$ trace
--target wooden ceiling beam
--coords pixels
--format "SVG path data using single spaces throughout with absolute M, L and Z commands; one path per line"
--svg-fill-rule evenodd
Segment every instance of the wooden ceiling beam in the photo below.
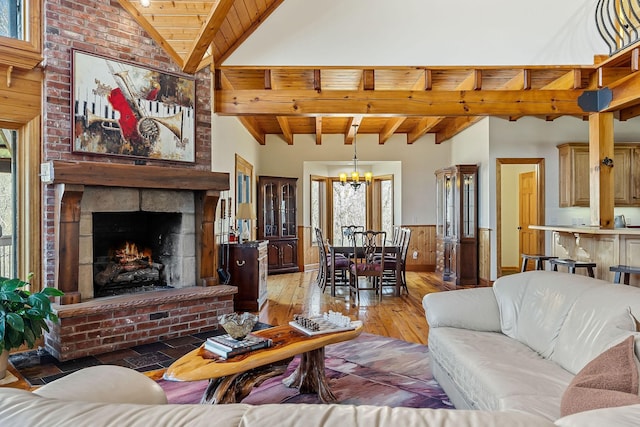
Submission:
M 482 70 L 474 69 L 468 75 L 457 87 L 456 89 L 461 91 L 472 90 L 480 90 L 482 86 Z
M 619 121 L 624 121 L 640 116 L 640 104 L 631 107 L 625 108 L 620 110 L 619 113 L 619 118 L 618 116 Z
M 379 144 L 384 144 L 395 132 L 406 119 L 406 117 L 395 117 L 393 118 L 389 118 L 383 128 L 379 135 Z
M 290 127 L 289 122 L 287 117 L 279 116 L 277 116 L 277 120 L 279 124 L 282 131 L 283 136 L 288 145 L 293 145 L 293 134 Z
M 323 117 L 318 115 L 315 119 L 315 123 L 316 141 L 316 145 L 321 145 L 322 143 L 322 133 Z
M 212 42 L 221 25 L 225 19 L 229 10 L 234 4 L 235 0 L 219 0 L 211 10 L 204 25 L 202 26 L 200 31 L 184 61 L 184 64 L 182 68 L 184 72 L 192 74 L 196 72 L 201 61 Z
M 181 67 L 183 67 L 184 61 L 182 57 L 178 54 L 164 37 L 132 4 L 130 0 L 118 0 L 118 2 L 123 9 L 130 14 L 133 18 L 166 53 Z
M 407 133 L 407 144 L 412 144 L 439 124 L 446 118 L 444 117 L 423 117 L 420 121 L 411 131 Z
M 541 90 L 553 90 L 576 89 L 582 89 L 582 74 L 581 70 L 577 69 L 576 70 L 572 70 L 564 74 L 560 77 L 553 81 L 542 87 Z
M 465 129 L 476 123 L 484 117 L 457 117 L 457 118 L 450 120 L 445 127 L 436 133 L 436 144 L 439 144 L 451 138 Z
M 309 116 L 322 115 L 342 115 L 437 116 L 530 115 L 583 114 L 577 101 L 582 91 L 571 90 L 525 91 L 482 90 L 476 91 L 339 91 L 325 90 L 319 92 L 312 90 L 286 90 L 217 90 L 215 96 L 215 113 L 222 115 L 305 115 Z
M 242 116 L 238 118 L 243 125 L 256 140 L 260 145 L 266 145 L 266 134 L 257 122 L 256 117 L 246 117 Z
M 358 115 L 350 118 L 347 128 L 345 131 L 345 145 L 350 145 L 353 143 L 355 136 L 357 132 L 355 126 L 360 126 L 363 116 Z
M 640 104 L 640 72 L 636 72 L 625 77 L 608 86 L 612 93 L 612 100 L 608 107 L 602 111 L 609 112 L 620 110 Z
M 234 41 L 225 52 L 215 53 L 215 64 L 221 64 L 251 35 L 256 31 L 259 27 L 281 4 L 285 0 L 274 0 L 258 18 L 252 21 L 252 25 L 243 32 L 241 36 Z

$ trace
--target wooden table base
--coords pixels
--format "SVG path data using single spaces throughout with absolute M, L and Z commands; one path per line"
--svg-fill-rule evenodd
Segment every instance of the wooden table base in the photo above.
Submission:
M 270 378 L 284 373 L 292 358 L 279 362 L 253 369 L 242 373 L 211 379 L 200 402 L 202 404 L 220 404 L 241 402 L 251 391 L 255 387 Z M 335 402 L 337 399 L 330 389 L 325 373 L 325 355 L 324 346 L 301 354 L 300 364 L 292 374 L 282 381 L 285 386 L 298 388 L 301 393 L 316 393 L 323 403 Z
M 202 397 L 200 403 L 203 404 L 215 404 L 234 403 L 241 402 L 251 391 L 255 386 L 259 386 L 263 382 L 268 379 L 275 376 L 282 375 L 285 371 L 292 358 L 290 358 L 275 363 L 252 369 L 246 372 L 210 379 L 209 384 Z
M 324 403 L 329 403 L 337 400 L 335 396 L 330 390 L 325 373 L 325 350 L 322 346 L 321 348 L 302 353 L 300 363 L 294 372 L 287 378 L 283 380 L 283 384 L 288 387 L 297 387 L 301 393 L 317 393 L 320 400 Z

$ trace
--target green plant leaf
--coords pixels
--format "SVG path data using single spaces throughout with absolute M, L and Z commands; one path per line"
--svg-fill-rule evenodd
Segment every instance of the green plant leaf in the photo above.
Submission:
M 46 296 L 53 296 L 55 297 L 64 295 L 64 292 L 63 292 L 58 289 L 50 287 L 44 287 L 40 293 Z
M 23 318 L 19 315 L 15 313 L 7 313 L 6 316 L 6 322 L 12 329 L 19 332 L 23 332 L 24 330 L 24 322 Z

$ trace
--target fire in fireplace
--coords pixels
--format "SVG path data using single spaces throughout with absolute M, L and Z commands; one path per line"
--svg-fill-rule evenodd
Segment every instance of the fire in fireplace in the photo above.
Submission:
M 171 288 L 170 282 L 176 279 L 176 265 L 179 255 L 181 219 L 181 213 L 168 213 L 137 211 L 109 213 L 93 212 L 94 296 L 99 297 Z

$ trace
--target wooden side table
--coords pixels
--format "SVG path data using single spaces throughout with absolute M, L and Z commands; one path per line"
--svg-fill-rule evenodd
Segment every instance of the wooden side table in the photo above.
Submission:
M 222 268 L 228 269 L 231 278 L 229 284 L 238 287 L 238 292 L 234 298 L 234 311 L 259 311 L 267 299 L 267 276 L 268 270 L 267 259 L 268 241 L 262 240 L 260 241 L 251 241 L 244 243 L 230 243 L 221 245 L 221 253 L 224 257 L 223 258 Z M 228 250 L 228 260 L 225 258 Z
M 301 353 L 301 361 L 295 372 L 283 381 L 286 386 L 299 388 L 301 393 L 316 393 L 325 404 L 336 400 L 328 385 L 324 370 L 324 346 L 356 338 L 363 330 L 362 322 L 355 322 L 357 328 L 353 330 L 308 336 L 288 325 L 279 326 L 254 332 L 255 335 L 270 338 L 273 342 L 272 347 L 247 353 L 225 360 L 205 350 L 203 345 L 177 360 L 169 367 L 164 375 L 164 379 L 178 381 L 196 381 L 208 379 L 209 384 L 200 403 L 238 403 L 249 394 L 254 385 L 262 383 L 265 379 L 282 374 L 293 357 Z

